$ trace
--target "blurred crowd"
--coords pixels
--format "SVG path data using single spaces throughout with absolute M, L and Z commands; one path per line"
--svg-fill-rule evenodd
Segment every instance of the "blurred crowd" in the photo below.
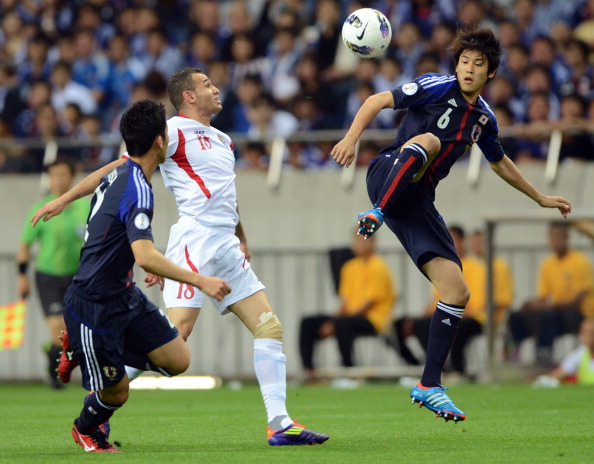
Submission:
M 270 137 L 287 136 L 299 130 L 345 129 L 362 103 L 373 93 L 389 90 L 427 72 L 453 73 L 453 63 L 447 47 L 459 26 L 483 25 L 497 30 L 505 51 L 499 71 L 483 95 L 497 116 L 506 153 L 517 162 L 545 160 L 552 129 L 559 129 L 563 135 L 561 159 L 594 160 L 594 0 L 389 0 L 367 1 L 327 0 L 146 0 L 1 0 L 0 11 L 0 172 L 41 172 L 44 148 L 2 142 L 35 139 L 43 141 L 64 137 L 90 144 L 85 148 L 59 146 L 61 155 L 70 156 L 86 171 L 117 157 L 117 148 L 102 149 L 92 143 L 118 133 L 119 115 L 127 105 L 146 97 L 163 102 L 171 115 L 175 114 L 166 94 L 167 79 L 179 68 L 189 66 L 201 68 L 220 90 L 224 109 L 212 121 L 216 128 L 247 141 L 237 145 L 238 169 L 266 169 Z M 350 11 L 363 7 L 373 7 L 385 13 L 393 27 L 393 41 L 387 53 L 378 59 L 358 59 L 341 42 L 341 27 Z M 284 163 L 294 168 L 338 168 L 328 154 L 335 141 L 288 143 Z M 371 123 L 374 129 L 398 128 L 403 112 L 385 110 Z M 365 166 L 382 142 L 363 142 L 358 164 Z

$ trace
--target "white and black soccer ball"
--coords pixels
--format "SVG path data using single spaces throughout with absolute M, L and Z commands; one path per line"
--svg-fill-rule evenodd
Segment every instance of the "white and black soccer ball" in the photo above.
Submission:
M 379 11 L 372 8 L 362 8 L 351 13 L 343 24 L 342 33 L 342 38 L 345 45 L 356 55 L 363 58 L 371 58 L 376 57 L 385 52 L 391 40 L 392 34 L 392 28 L 387 18 Z

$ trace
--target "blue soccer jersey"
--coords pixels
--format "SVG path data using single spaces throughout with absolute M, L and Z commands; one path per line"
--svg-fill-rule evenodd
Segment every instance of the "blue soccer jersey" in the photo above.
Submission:
M 154 202 L 152 189 L 140 166 L 130 159 L 102 179 L 93 197 L 87 227 L 85 243 L 81 251 L 80 266 L 73 280 L 76 287 L 91 299 L 111 298 L 121 294 L 132 284 L 134 257 L 130 244 L 136 240 L 143 239 L 153 240 L 151 226 Z
M 400 128 L 394 143 L 379 153 L 391 152 L 413 137 L 425 133 L 432 133 L 441 140 L 441 150 L 423 170 L 421 182 L 435 187 L 441 179 L 447 176 L 453 163 L 467 151 L 473 143 L 477 143 L 488 161 L 496 162 L 502 159 L 504 152 L 498 139 L 498 128 L 495 116 L 485 101 L 480 96 L 475 106 L 464 99 L 455 76 L 436 74 L 426 74 L 411 82 L 394 89 L 393 93 L 395 109 L 408 108 L 408 112 Z

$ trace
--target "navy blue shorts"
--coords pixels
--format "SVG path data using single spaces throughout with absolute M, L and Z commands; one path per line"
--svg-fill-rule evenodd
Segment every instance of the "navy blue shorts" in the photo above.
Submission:
M 124 351 L 146 354 L 178 337 L 178 331 L 163 312 L 147 298 L 145 294 L 135 286 L 131 286 L 124 294 L 113 299 L 100 301 L 87 299 L 74 285 L 70 285 L 64 300 L 64 317 L 68 333 L 69 343 L 80 363 L 84 388 L 97 391 L 116 384 L 122 379 L 125 373 Z
M 425 264 L 435 257 L 443 257 L 456 263 L 462 268 L 461 262 L 446 224 L 434 205 L 434 190 L 422 183 L 422 178 L 418 183 L 410 184 L 399 199 L 388 208 L 383 211 L 385 223 L 397 237 L 410 257 L 419 269 Z M 370 163 L 367 175 L 367 187 L 369 198 L 375 205 L 393 163 L 392 157 L 401 150 L 397 149 L 392 153 L 380 154 Z

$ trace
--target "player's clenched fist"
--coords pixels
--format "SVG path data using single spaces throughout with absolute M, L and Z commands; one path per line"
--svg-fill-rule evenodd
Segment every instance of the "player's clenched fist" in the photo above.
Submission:
M 217 277 L 201 276 L 202 278 L 198 286 L 200 290 L 209 296 L 214 298 L 218 301 L 222 301 L 225 296 L 231 292 L 231 288 L 227 282 L 222 279 Z

